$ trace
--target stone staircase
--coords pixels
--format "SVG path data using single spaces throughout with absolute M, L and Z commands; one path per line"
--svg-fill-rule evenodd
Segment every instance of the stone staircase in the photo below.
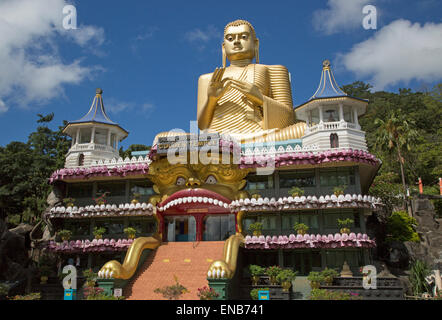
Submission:
M 213 261 L 222 259 L 224 241 L 208 241 L 204 242 L 165 242 L 159 248 L 152 252 L 135 276 L 128 284 L 125 288 L 123 294 L 127 300 L 165 300 L 161 294 L 154 293 L 155 289 L 174 284 L 174 275 L 176 275 L 180 284 L 187 288 L 190 292 L 183 295 L 180 299 L 185 300 L 190 300 L 199 299 L 197 296 L 197 289 L 208 285 L 207 276 L 208 268 Z

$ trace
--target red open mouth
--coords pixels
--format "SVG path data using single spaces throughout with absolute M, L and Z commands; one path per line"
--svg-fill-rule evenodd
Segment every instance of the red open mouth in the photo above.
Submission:
M 212 212 L 217 211 L 224 212 L 229 209 L 229 205 L 231 200 L 213 191 L 199 188 L 193 189 L 188 188 L 174 193 L 158 205 L 158 211 L 165 211 L 172 208 L 175 211 L 182 211 L 191 212 L 192 209 L 197 210 L 206 210 Z

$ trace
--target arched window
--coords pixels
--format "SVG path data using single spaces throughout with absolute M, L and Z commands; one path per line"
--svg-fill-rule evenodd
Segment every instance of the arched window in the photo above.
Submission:
M 336 133 L 332 133 L 330 136 L 330 147 L 333 148 L 338 148 L 339 146 L 339 142 L 338 135 Z
M 84 154 L 80 154 L 78 158 L 78 166 L 83 166 L 84 164 Z

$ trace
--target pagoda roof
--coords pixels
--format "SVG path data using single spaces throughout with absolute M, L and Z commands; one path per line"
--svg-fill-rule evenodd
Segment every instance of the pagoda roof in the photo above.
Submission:
M 364 99 L 357 98 L 349 95 L 340 88 L 334 77 L 329 60 L 323 60 L 323 67 L 320 82 L 318 87 L 316 91 L 310 99 L 304 103 L 298 106 L 297 109 L 315 100 L 335 98 L 346 98 L 346 97 L 368 103 L 368 100 Z
M 87 114 L 82 117 L 81 119 L 73 121 L 69 121 L 66 127 L 73 124 L 92 123 L 97 123 L 110 125 L 115 126 L 121 129 L 127 134 L 128 132 L 124 129 L 118 125 L 118 123 L 112 121 L 106 113 L 103 101 L 102 95 L 103 91 L 99 87 L 96 91 L 96 94 L 94 98 L 91 106 Z

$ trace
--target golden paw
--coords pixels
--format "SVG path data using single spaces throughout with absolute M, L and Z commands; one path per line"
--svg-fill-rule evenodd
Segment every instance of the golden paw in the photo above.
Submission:
M 117 261 L 113 260 L 108 262 L 102 267 L 98 273 L 98 278 L 104 279 L 111 279 L 120 278 L 122 268 L 121 264 Z
M 210 267 L 208 273 L 208 278 L 221 278 L 219 279 L 226 278 L 230 278 L 232 273 L 228 266 L 227 266 L 226 262 L 218 260 L 218 261 L 213 262 Z

